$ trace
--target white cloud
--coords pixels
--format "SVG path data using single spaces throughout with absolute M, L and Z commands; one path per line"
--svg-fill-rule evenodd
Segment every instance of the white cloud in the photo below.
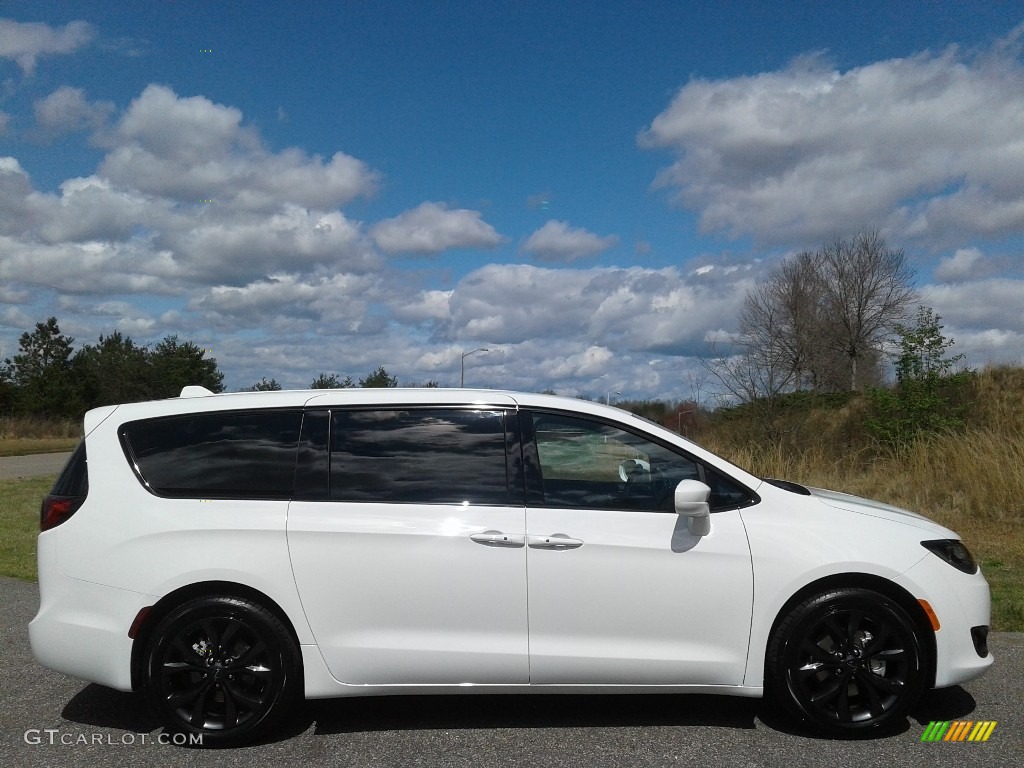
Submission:
M 453 292 L 440 290 L 428 290 L 420 293 L 417 298 L 408 300 L 393 309 L 394 315 L 400 320 L 413 324 L 429 321 L 446 321 L 450 314 L 450 307 L 449 303 Z
M 117 288 L 181 295 L 196 284 L 243 285 L 275 273 L 300 273 L 320 270 L 365 271 L 377 268 L 383 262 L 363 233 L 361 223 L 349 220 L 336 206 L 373 191 L 377 176 L 359 161 L 339 152 L 328 162 L 293 148 L 274 153 L 266 150 L 257 132 L 244 125 L 240 111 L 198 97 L 180 98 L 163 86 L 149 86 L 113 127 L 100 132 L 108 152 L 95 175 L 64 181 L 57 195 L 37 192 L 16 158 L 0 158 L 0 235 L 8 238 L 0 272 L 6 279 L 81 293 L 101 293 Z M 40 127 L 55 133 L 83 127 L 101 127 L 109 107 L 88 103 L 82 91 L 63 87 L 35 105 Z
M 602 237 L 594 234 L 582 228 L 573 228 L 565 221 L 550 220 L 539 229 L 532 233 L 522 247 L 523 251 L 534 256 L 537 260 L 550 263 L 566 263 L 598 254 L 618 244 L 618 237 L 614 235 Z
M 0 19 L 0 57 L 15 61 L 26 75 L 32 75 L 39 57 L 47 55 L 68 54 L 89 43 L 95 36 L 94 28 L 85 21 L 73 21 L 61 27 L 56 28 L 44 23 L 22 23 L 7 19 Z
M 279 212 L 271 216 L 218 210 L 215 203 L 200 216 L 182 216 L 153 240 L 155 247 L 173 254 L 182 276 L 197 282 L 240 284 L 280 271 L 292 272 L 311 271 L 321 266 L 349 269 L 368 270 L 379 265 L 380 259 L 365 242 L 358 223 L 351 222 L 339 211 L 329 212 L 313 211 L 286 203 Z
M 150 85 L 134 100 L 116 128 L 111 151 L 100 166 L 99 173 L 117 183 L 131 185 L 142 192 L 191 203 L 207 199 L 244 211 L 265 212 L 277 209 L 284 200 L 306 208 L 328 209 L 346 204 L 357 197 L 374 193 L 378 176 L 357 159 L 338 151 L 328 161 L 293 147 L 274 154 L 266 149 L 255 131 L 242 125 L 241 111 L 214 103 L 204 97 L 179 97 L 165 86 Z
M 753 283 L 745 277 L 731 283 L 719 282 L 710 287 L 688 279 L 675 267 L 656 270 L 640 268 L 549 269 L 528 265 L 491 265 L 481 268 L 466 276 L 444 297 L 435 294 L 422 300 L 430 305 L 441 336 L 483 344 L 517 344 L 527 340 L 559 341 L 572 348 L 584 340 L 616 351 L 654 350 L 672 354 L 692 354 L 704 349 L 703 330 L 706 316 L 735 317 L 745 291 Z M 440 317 L 445 298 L 448 310 L 447 317 Z
M 34 109 L 36 122 L 46 135 L 55 136 L 82 130 L 97 130 L 103 127 L 115 108 L 113 102 L 98 102 L 88 103 L 84 90 L 67 86 L 63 86 L 48 96 L 35 102 Z
M 561 360 L 553 361 L 545 372 L 550 379 L 559 380 L 569 378 L 598 378 L 608 370 L 614 356 L 610 349 L 598 345 L 592 345 L 578 353 L 572 354 Z
M 940 285 L 927 285 L 922 290 L 922 303 L 933 308 L 947 324 L 963 329 L 977 330 L 1006 329 L 1024 333 L 1024 315 L 1021 311 L 1021 298 L 1024 294 L 1024 280 L 1009 278 L 990 278 L 969 282 Z
M 839 73 L 820 58 L 805 58 L 779 71 L 715 81 L 693 79 L 639 137 L 643 147 L 669 149 L 678 160 L 659 174 L 658 184 L 677 189 L 679 202 L 699 212 L 701 229 L 753 236 L 763 243 L 817 242 L 860 230 L 880 229 L 896 239 L 913 236 L 956 247 L 978 236 L 997 236 L 1024 230 L 1024 143 L 1020 138 L 1020 116 L 1024 110 L 1024 67 L 1014 54 L 997 48 L 992 54 L 968 59 L 952 48 L 942 53 L 887 60 Z
M 31 316 L 18 307 L 9 307 L 0 312 L 0 326 L 21 330 L 27 329 L 32 327 L 35 321 Z
M 357 331 L 371 304 L 380 295 L 379 278 L 372 275 L 342 274 L 326 276 L 275 275 L 240 287 L 216 286 L 205 291 L 188 306 L 214 321 L 225 322 L 230 326 L 245 325 L 255 327 L 263 325 L 272 317 L 302 318 L 341 325 L 352 332 Z
M 934 276 L 942 282 L 955 282 L 985 277 L 989 271 L 989 264 L 980 250 L 972 247 L 957 250 L 953 256 L 941 259 Z
M 416 207 L 393 218 L 383 220 L 370 229 L 370 235 L 381 250 L 387 253 L 422 253 L 435 254 L 451 248 L 492 248 L 502 243 L 502 238 L 490 225 L 483 221 L 479 212 L 465 209 L 450 210 L 441 203 L 425 202 Z

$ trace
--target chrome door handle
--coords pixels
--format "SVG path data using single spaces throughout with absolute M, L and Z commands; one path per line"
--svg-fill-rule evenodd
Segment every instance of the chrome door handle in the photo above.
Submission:
M 568 537 L 564 534 L 553 534 L 549 536 L 530 535 L 527 537 L 528 547 L 536 549 L 563 550 L 574 549 L 580 547 L 585 543 L 582 540 Z
M 482 532 L 471 534 L 470 539 L 475 542 L 486 546 L 499 547 L 520 547 L 524 546 L 525 540 L 525 536 L 521 534 L 506 534 L 500 531 L 494 530 L 490 530 Z

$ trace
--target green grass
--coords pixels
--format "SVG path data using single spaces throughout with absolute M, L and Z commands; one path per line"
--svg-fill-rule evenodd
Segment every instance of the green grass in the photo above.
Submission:
M 72 451 L 81 439 L 73 436 L 73 438 L 10 438 L 0 439 L 0 457 L 62 452 Z
M 49 491 L 55 480 L 55 475 L 22 480 L 0 481 L 0 575 L 34 581 L 37 576 L 36 551 L 36 537 L 38 533 L 40 502 Z
M 1007 564 L 996 558 L 983 558 L 981 563 L 983 571 L 991 587 L 993 620 L 993 629 L 999 631 L 1020 631 L 1024 630 L 1024 574 L 1024 567 L 1021 563 Z

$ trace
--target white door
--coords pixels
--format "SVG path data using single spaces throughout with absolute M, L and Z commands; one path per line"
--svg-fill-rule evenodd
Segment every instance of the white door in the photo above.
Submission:
M 527 515 L 527 551 L 531 684 L 615 684 L 734 685 L 742 683 L 749 639 L 753 592 L 751 559 L 742 521 L 737 509 L 712 513 L 710 534 L 699 538 L 688 533 L 686 520 L 671 511 L 673 489 L 680 479 L 697 478 L 703 470 L 686 457 L 641 436 L 588 419 L 533 413 L 544 501 L 529 504 Z M 716 488 L 728 481 L 716 476 Z
M 331 443 L 331 501 L 293 501 L 289 507 L 288 536 L 296 584 L 314 637 L 334 678 L 352 684 L 526 684 L 529 679 L 525 577 L 525 512 L 521 503 L 508 503 L 502 411 L 415 409 L 402 411 L 378 409 L 334 412 Z

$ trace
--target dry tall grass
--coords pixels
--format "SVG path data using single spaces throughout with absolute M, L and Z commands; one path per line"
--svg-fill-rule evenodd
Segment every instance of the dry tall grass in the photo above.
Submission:
M 55 420 L 26 417 L 0 417 L 0 456 L 8 456 L 70 451 L 82 436 L 82 423 L 69 420 Z
M 900 450 L 868 449 L 836 452 L 832 447 L 819 442 L 800 450 L 781 445 L 740 447 L 716 444 L 713 435 L 705 435 L 704 445 L 759 476 L 786 479 L 809 485 L 869 496 L 937 518 L 946 519 L 967 516 L 977 519 L 1010 522 L 1024 522 L 1024 433 L 1010 434 L 985 429 L 937 436 Z
M 698 441 L 758 475 L 870 496 L 941 519 L 967 516 L 973 519 L 1009 522 L 1024 522 L 1024 368 L 1002 366 L 986 368 L 975 376 L 968 396 L 970 403 L 965 430 L 934 435 L 894 449 L 874 442 L 863 427 L 867 412 L 864 398 L 856 398 L 838 407 L 811 407 L 794 414 L 784 426 L 785 438 L 770 444 L 757 440 L 756 425 L 730 422 L 720 430 L 712 425 L 697 436 Z
M 61 439 L 80 438 L 82 433 L 81 421 L 65 419 L 52 419 L 37 417 L 20 416 L 12 417 L 0 417 L 0 441 L 6 441 L 20 439 Z

